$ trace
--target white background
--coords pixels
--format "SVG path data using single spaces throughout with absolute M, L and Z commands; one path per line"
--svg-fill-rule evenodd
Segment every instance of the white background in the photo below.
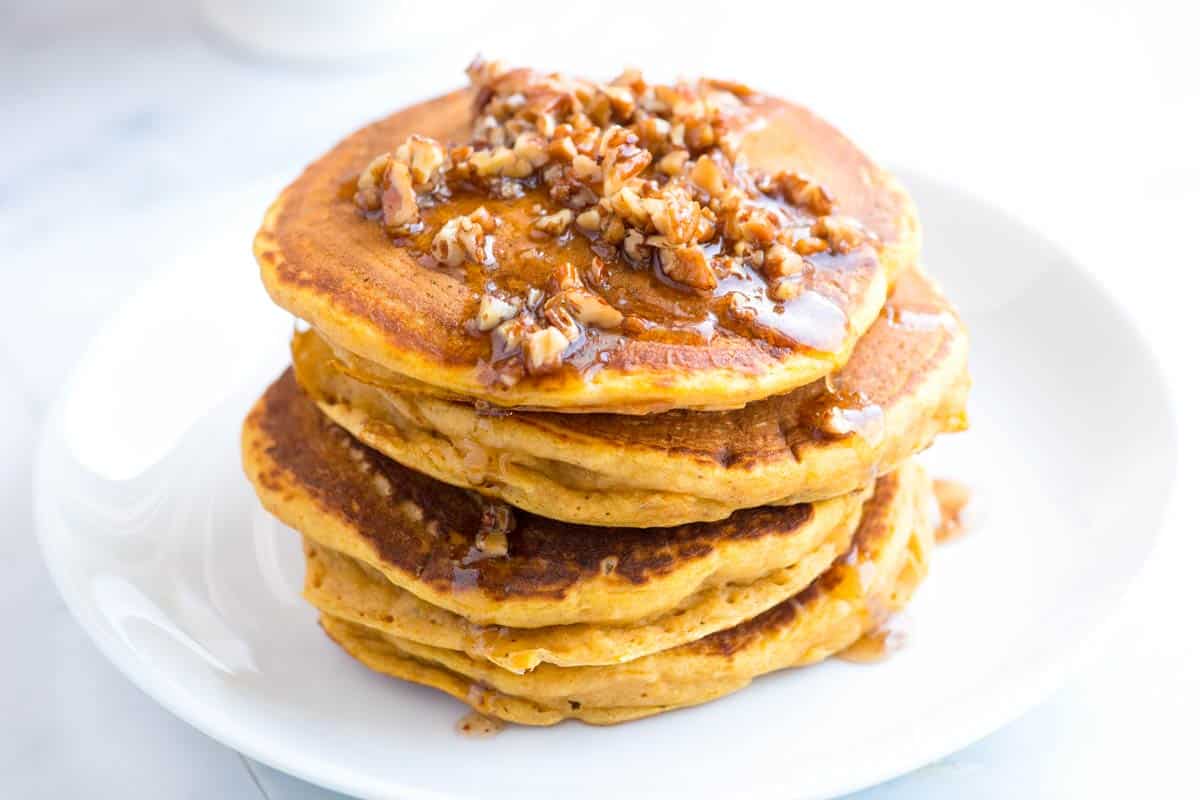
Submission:
M 866 794 L 874 798 L 1200 795 L 1194 752 L 1200 696 L 1196 563 L 1200 563 L 1200 528 L 1187 505 L 1199 488 L 1196 292 L 1200 287 L 1200 59 L 1190 3 L 849 3 L 598 4 L 538 3 L 522 10 L 480 3 L 291 2 L 285 45 L 352 42 L 356 57 L 331 63 L 273 59 L 221 36 L 192 3 L 114 2 L 7 3 L 0 11 L 0 485 L 0 606 L 7 624 L 0 659 L 0 797 L 293 798 L 330 796 L 240 757 L 162 711 L 119 676 L 90 645 L 53 592 L 35 549 L 29 503 L 30 449 L 45 410 L 91 333 L 135 285 L 206 232 L 178 227 L 179 211 L 264 176 L 293 173 L 345 132 L 388 109 L 461 83 L 461 69 L 476 52 L 603 77 L 635 63 L 657 78 L 700 73 L 733 77 L 808 104 L 843 128 L 880 161 L 960 184 L 1025 220 L 1075 255 L 1133 312 L 1169 377 L 1181 439 L 1179 473 L 1162 545 L 1133 592 L 1113 639 L 1050 701 L 992 737 L 939 763 Z M 263 25 L 266 2 L 219 5 Z

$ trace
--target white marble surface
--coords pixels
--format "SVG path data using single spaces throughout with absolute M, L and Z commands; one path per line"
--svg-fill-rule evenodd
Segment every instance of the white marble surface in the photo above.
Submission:
M 1179 478 L 1162 545 L 1133 593 L 1113 639 L 1051 700 L 1012 725 L 957 755 L 865 794 L 879 798 L 959 797 L 1193 796 L 1200 788 L 1190 757 L 1200 710 L 1200 647 L 1190 629 L 1198 610 L 1193 566 L 1200 558 L 1198 527 L 1185 506 L 1199 484 L 1194 299 L 1200 263 L 1193 240 L 1200 198 L 1200 64 L 1193 41 L 1198 19 L 1176 3 L 790 4 L 781 17 L 753 4 L 655 6 L 653 12 L 523 13 L 481 2 L 480 22 L 459 24 L 460 34 L 422 35 L 419 25 L 397 31 L 397 53 L 337 66 L 265 61 L 209 32 L 190 3 L 52 1 L 4 7 L 0 35 L 0 370 L 0 499 L 7 531 L 0 539 L 0 602 L 8 622 L 0 669 L 0 797 L 325 798 L 331 795 L 242 758 L 159 709 L 111 668 L 76 627 L 50 585 L 33 541 L 29 496 L 30 452 L 43 412 L 95 326 L 161 262 L 205 233 L 154 224 L 165 210 L 211 201 L 225 189 L 296 168 L 351 127 L 393 106 L 458 83 L 460 67 L 477 51 L 603 75 L 635 62 L 666 78 L 677 72 L 733 75 L 815 106 L 885 161 L 965 184 L 1044 231 L 1073 253 L 1127 304 L 1156 348 L 1174 390 L 1181 438 Z

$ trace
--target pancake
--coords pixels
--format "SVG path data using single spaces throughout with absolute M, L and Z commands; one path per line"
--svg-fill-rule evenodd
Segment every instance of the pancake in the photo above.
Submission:
M 815 663 L 851 645 L 904 605 L 927 572 L 933 532 L 927 514 L 931 494 L 927 480 L 916 465 L 907 465 L 881 481 L 873 498 L 867 504 L 852 547 L 817 581 L 797 595 L 750 620 L 687 645 L 614 666 L 565 668 L 544 664 L 520 676 L 456 650 L 428 646 L 327 615 L 320 617 L 323 629 L 357 659 L 372 669 L 442 690 L 486 714 L 523 724 L 548 725 L 570 717 L 598 724 L 617 722 L 711 700 L 748 685 L 753 678 L 776 670 Z
M 938 433 L 961 430 L 966 427 L 967 336 L 952 307 L 926 275 L 912 270 L 901 276 L 881 316 L 860 341 L 846 367 L 829 379 L 728 412 L 675 411 L 643 417 L 616 414 L 494 413 L 428 395 L 381 387 L 360 361 L 345 362 L 311 330 L 294 336 L 293 355 L 297 378 L 326 413 L 362 441 L 394 459 L 448 483 L 470 488 L 535 513 L 582 524 L 671 525 L 690 521 L 723 519 L 739 508 L 820 500 L 851 492 L 929 445 Z
M 805 267 L 780 268 L 794 290 L 780 291 L 759 270 L 773 239 L 756 240 L 755 267 L 709 270 L 702 285 L 672 265 L 683 262 L 673 246 L 634 257 L 642 245 L 613 245 L 572 227 L 556 236 L 532 237 L 531 228 L 558 206 L 534 176 L 510 180 L 505 197 L 461 189 L 430 196 L 400 236 L 358 206 L 379 194 L 354 182 L 375 160 L 419 134 L 441 143 L 470 142 L 485 148 L 472 114 L 499 96 L 526 98 L 525 82 L 546 79 L 522 70 L 479 78 L 478 92 L 463 90 L 403 109 L 354 133 L 307 168 L 268 209 L 254 246 L 264 284 L 275 302 L 311 324 L 330 342 L 377 366 L 393 385 L 425 384 L 454 397 L 483 400 L 495 406 L 639 414 L 681 407 L 711 409 L 734 407 L 814 381 L 840 366 L 881 309 L 890 278 L 916 262 L 920 233 L 911 200 L 900 186 L 837 131 L 803 107 L 718 82 L 699 83 L 737 105 L 715 122 L 720 145 L 686 145 L 691 162 L 712 155 L 707 163 L 733 163 L 724 153 L 742 158 L 740 171 L 771 176 L 786 172 L 825 200 L 794 202 L 793 249 L 827 236 L 828 249 L 805 256 Z M 535 350 L 551 343 L 555 369 L 544 373 L 527 345 L 504 344 L 471 326 L 491 292 L 503 292 L 507 303 L 527 303 L 533 318 L 550 320 L 551 289 L 564 286 L 561 271 L 579 272 L 575 286 L 621 320 L 599 329 L 578 308 L 559 328 L 583 333 L 564 346 L 556 333 L 539 338 Z M 478 208 L 486 210 L 489 248 L 482 267 L 456 253 L 451 269 L 440 264 L 439 235 Z M 732 251 L 736 241 L 726 232 L 703 246 Z M 765 197 L 763 213 L 784 214 L 786 202 Z M 565 99 L 602 88 L 572 82 Z M 710 266 L 716 255 L 687 246 Z M 524 362 L 516 364 L 508 346 L 523 352 Z M 861 234 L 825 233 L 853 229 Z
M 747 584 L 724 584 L 704 589 L 686 600 L 683 605 L 658 616 L 623 624 L 581 623 L 534 628 L 476 625 L 463 617 L 426 602 L 396 586 L 370 566 L 314 543 L 306 542 L 307 568 L 304 597 L 323 613 L 432 646 L 462 651 L 518 674 L 545 662 L 567 667 L 618 664 L 687 643 L 735 625 L 774 606 L 804 589 L 848 548 L 856 525 L 847 524 L 831 530 L 828 537 L 795 563 Z
M 727 584 L 746 584 L 801 561 L 841 528 L 854 525 L 868 489 L 818 503 L 743 510 L 720 522 L 643 529 L 585 526 L 556 521 L 485 501 L 479 494 L 448 485 L 403 466 L 362 445 L 325 417 L 299 388 L 290 369 L 260 399 L 245 421 L 242 444 L 244 469 L 266 510 L 313 541 L 368 565 L 420 599 L 460 615 L 477 624 L 534 627 L 580 623 L 628 623 L 659 615 L 692 601 L 705 590 Z

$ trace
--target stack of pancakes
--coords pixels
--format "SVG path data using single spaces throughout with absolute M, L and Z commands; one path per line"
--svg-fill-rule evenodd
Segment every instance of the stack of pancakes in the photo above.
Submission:
M 539 726 L 570 718 L 609 724 L 715 699 L 770 671 L 817 662 L 852 645 L 904 605 L 926 573 L 933 539 L 930 483 L 911 458 L 939 434 L 965 428 L 968 340 L 953 308 L 918 265 L 919 227 L 906 192 L 837 132 L 802 108 L 719 81 L 666 89 L 627 75 L 605 87 L 487 65 L 473 68 L 474 87 L 403 110 L 355 133 L 308 168 L 271 206 L 254 248 L 272 299 L 308 323 L 292 338 L 292 365 L 267 391 L 245 420 L 244 467 L 266 509 L 302 534 L 308 569 L 304 591 L 328 636 L 370 668 L 450 693 L 486 715 Z M 486 176 L 486 159 L 523 151 L 495 134 L 497 107 L 517 120 L 528 108 L 550 153 L 565 133 L 586 145 L 584 114 L 640 133 L 625 144 L 634 158 L 657 120 L 672 139 L 653 153 L 657 177 L 635 185 L 653 199 L 676 173 L 663 152 L 691 166 L 707 154 L 727 171 L 724 185 L 751 172 L 782 228 L 827 231 L 827 250 L 808 254 L 795 272 L 771 270 L 772 239 L 756 243 L 768 258 L 734 246 L 737 228 L 707 188 L 692 195 L 722 227 L 702 249 L 719 281 L 671 270 L 683 255 L 646 249 L 688 247 L 667 235 L 608 246 L 586 221 L 580 196 L 558 193 L 542 164 Z M 482 205 L 489 212 L 484 256 L 459 258 L 437 242 L 443 232 Z M 393 219 L 410 183 L 435 186 L 412 151 L 426 141 L 446 143 L 444 173 L 461 181 L 416 191 L 415 217 Z M 619 312 L 604 318 L 568 304 L 569 319 L 549 313 L 553 300 L 583 290 Z M 530 338 L 507 350 L 484 308 L 502 308 Z M 683 104 L 698 98 L 717 141 L 695 140 Z M 589 189 L 597 214 L 615 216 L 606 178 Z M 772 187 L 803 175 L 808 205 Z M 564 207 L 577 222 L 567 230 L 540 222 Z M 732 287 L 753 310 L 730 317 Z M 858 230 L 847 246 L 835 233 L 846 219 Z M 547 368 L 542 344 L 562 342 Z M 564 280 L 564 263 L 587 273 Z M 798 251 L 810 246 L 782 230 Z

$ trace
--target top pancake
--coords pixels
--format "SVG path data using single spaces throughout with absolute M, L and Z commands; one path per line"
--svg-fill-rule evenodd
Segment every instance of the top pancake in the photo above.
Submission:
M 540 261 L 526 259 L 527 232 L 542 194 L 509 201 L 469 196 L 421 211 L 426 230 L 399 244 L 376 220 L 367 218 L 354 203 L 355 179 L 379 153 L 389 152 L 415 132 L 446 143 L 470 140 L 472 92 L 463 90 L 404 109 L 356 132 L 310 166 L 270 207 L 254 244 L 264 283 L 275 302 L 315 326 L 329 341 L 397 376 L 498 406 L 640 413 L 675 408 L 731 408 L 814 381 L 842 365 L 885 301 L 889 278 L 914 262 L 919 236 L 914 209 L 905 191 L 838 132 L 804 108 L 753 93 L 742 98 L 751 119 L 740 147 L 750 166 L 766 171 L 790 170 L 812 178 L 834 196 L 837 214 L 857 220 L 875 239 L 847 253 L 813 255 L 814 279 L 796 298 L 775 305 L 754 302 L 757 335 L 714 326 L 711 305 L 726 292 L 756 297 L 765 284 L 756 274 L 699 294 L 612 259 L 600 259 L 613 268 L 603 287 L 590 282 L 588 288 L 631 316 L 634 311 L 654 324 L 651 331 L 591 330 L 552 374 L 526 375 L 510 386 L 494 379 L 492 339 L 469 330 L 487 286 L 541 287 L 568 261 L 582 272 L 597 254 L 586 238 L 569 234 L 536 243 Z M 427 256 L 431 233 L 454 214 L 465 214 L 482 203 L 500 223 L 493 246 L 496 262 L 489 270 L 441 268 Z

